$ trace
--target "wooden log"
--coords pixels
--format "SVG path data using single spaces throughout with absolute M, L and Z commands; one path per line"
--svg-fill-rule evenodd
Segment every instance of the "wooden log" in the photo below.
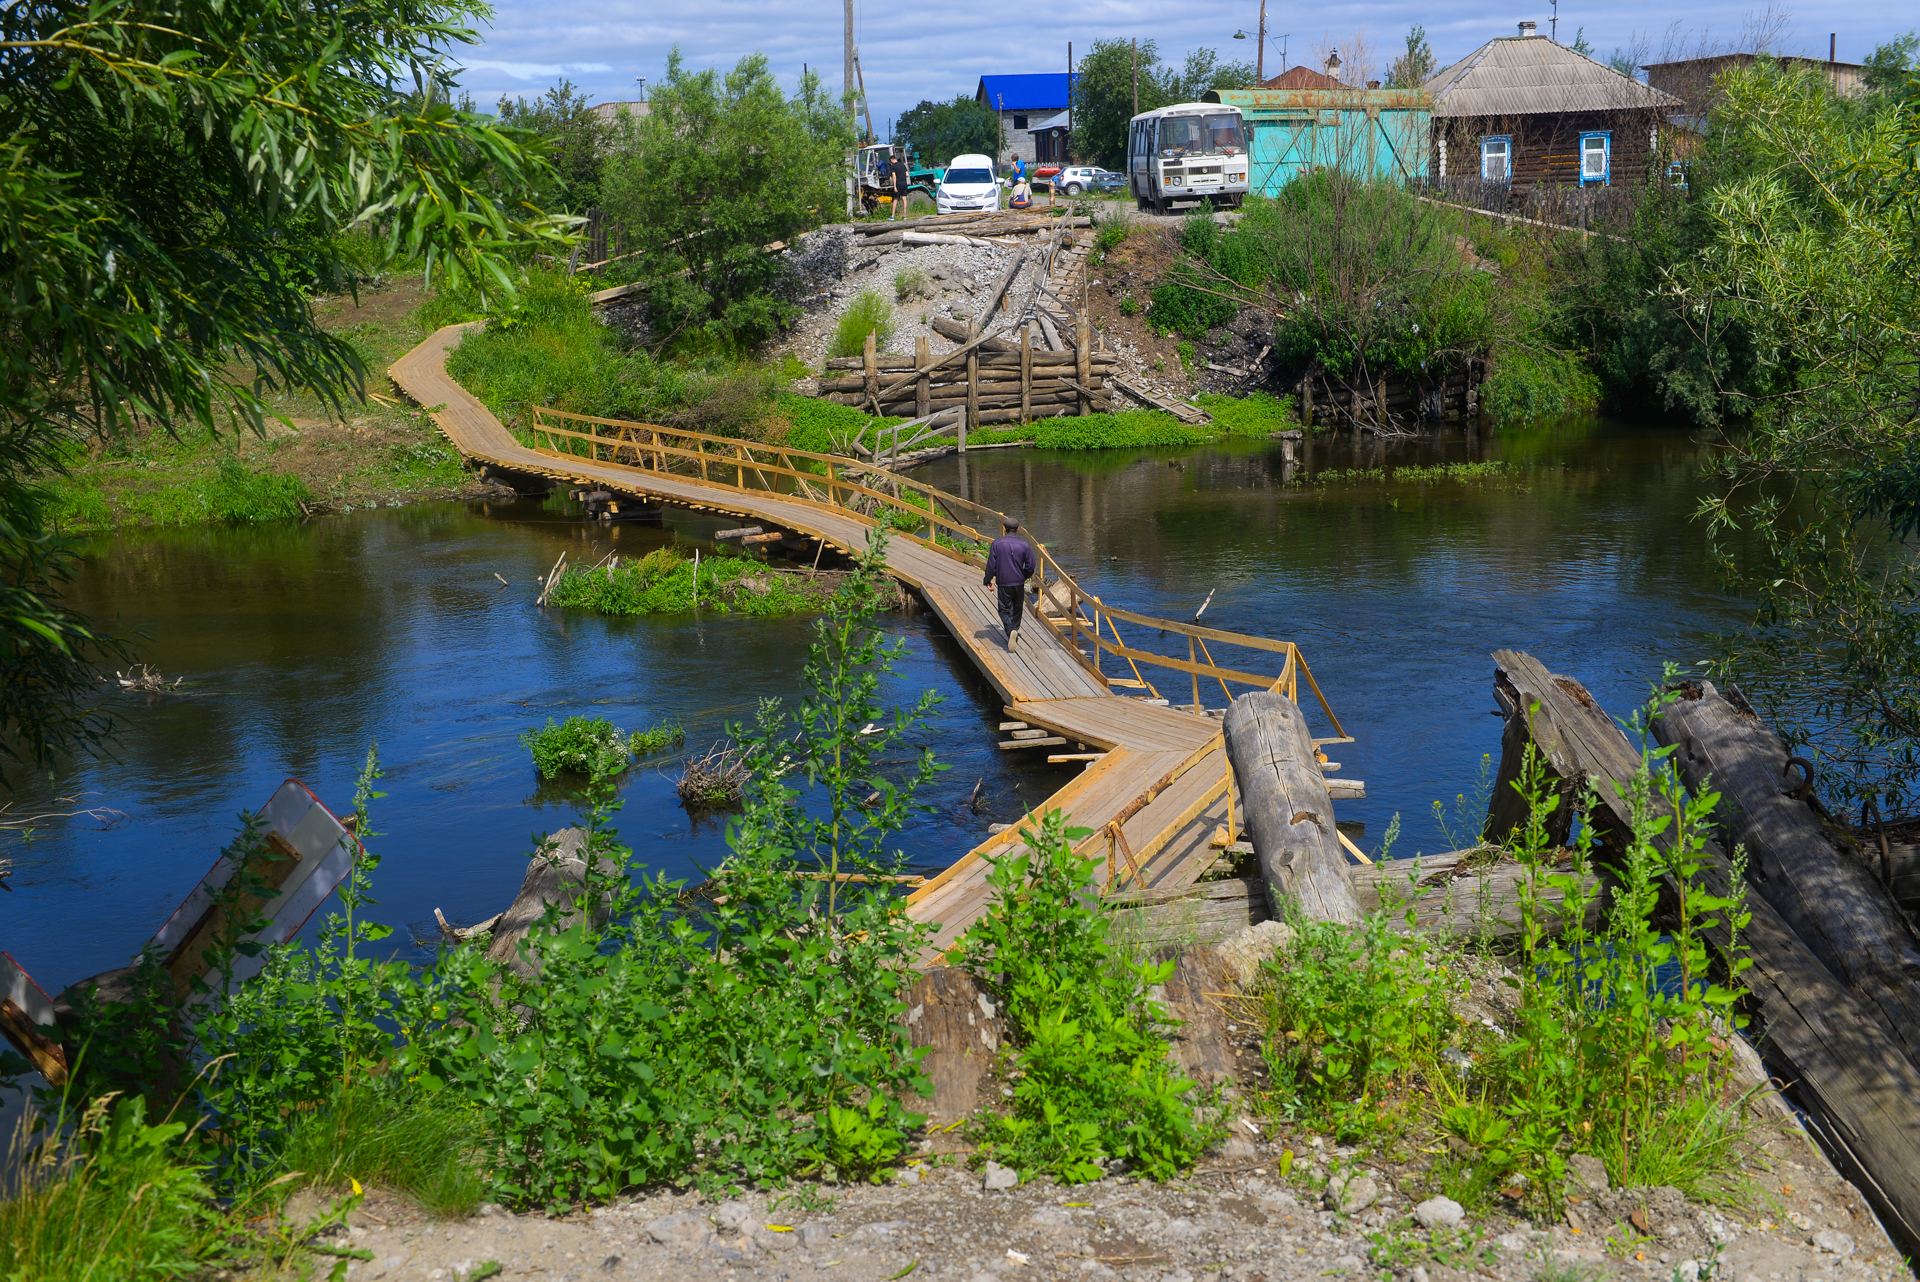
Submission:
M 1920 1066 L 1920 984 L 1920 957 L 1912 927 L 1875 876 L 1834 846 L 1829 830 L 1806 802 L 1782 789 L 1790 753 L 1750 709 L 1734 704 L 1708 682 L 1690 683 L 1651 725 L 1656 740 L 1676 748 L 1672 758 L 1682 780 L 1697 794 L 1708 788 L 1720 793 L 1715 818 L 1725 848 L 1743 844 L 1751 862 L 1751 884 L 1835 977 L 1847 985 L 1903 1048 L 1908 1058 Z
M 1348 876 L 1362 911 L 1386 910 L 1390 926 L 1397 931 L 1407 930 L 1406 911 L 1414 912 L 1413 929 L 1426 933 L 1496 943 L 1516 943 L 1521 936 L 1520 889 L 1525 880 L 1525 868 L 1512 858 L 1489 858 L 1486 851 L 1462 851 L 1415 859 L 1398 859 L 1348 868 Z M 1542 884 L 1534 889 L 1542 911 L 1537 919 L 1551 935 L 1560 931 L 1559 905 L 1565 901 L 1565 891 Z M 1591 872 L 1585 882 L 1591 897 L 1584 919 L 1587 929 L 1596 930 L 1602 925 L 1606 897 L 1602 880 Z
M 901 243 L 912 246 L 935 245 L 958 245 L 980 247 L 987 247 L 990 242 L 984 239 L 965 235 L 917 232 L 907 232 L 902 234 Z
M 931 386 L 931 373 L 923 373 L 922 377 L 916 381 L 916 416 L 924 417 L 931 412 L 929 401 Z M 928 370 L 931 363 L 929 342 L 925 336 L 915 338 L 915 362 L 917 367 L 924 371 Z
M 864 338 L 865 387 L 873 411 L 878 415 L 880 406 L 876 343 L 875 334 L 870 330 Z
M 929 1048 L 920 1065 L 935 1089 L 931 1100 L 913 1105 L 926 1113 L 930 1124 L 941 1127 L 968 1118 L 983 1101 L 980 1083 L 992 1073 L 1003 1031 L 1001 1014 L 969 973 L 958 968 L 932 967 L 916 979 L 905 999 L 907 1010 L 904 1017 L 912 1046 Z M 936 1145 L 944 1137 L 935 1130 Z
M 1308 920 L 1357 922 L 1361 915 L 1348 879 L 1346 859 L 1336 835 L 1332 806 L 1323 777 L 1316 767 L 1312 738 L 1300 709 L 1284 695 L 1265 690 L 1235 698 L 1222 723 L 1227 753 L 1240 791 L 1247 829 L 1269 891 L 1273 917 L 1284 917 L 1287 901 L 1295 902 Z
M 957 343 L 974 342 L 976 332 L 968 325 L 942 316 L 934 316 L 929 323 L 929 327 L 939 334 Z M 979 349 L 984 352 L 995 353 L 1012 353 L 1017 351 L 1012 343 L 999 337 L 989 337 L 979 341 Z
M 1171 943 L 1215 943 L 1251 926 L 1271 919 L 1266 884 L 1256 877 L 1195 883 L 1175 890 L 1120 890 L 1100 901 L 1116 916 L 1114 931 L 1130 943 L 1151 947 Z
M 986 315 L 991 316 L 1001 308 L 1004 298 L 1012 283 L 1027 261 L 1028 252 L 1025 248 L 1017 253 L 1000 278 L 984 309 Z
M 585 841 L 584 830 L 570 827 L 552 835 L 545 851 L 530 858 L 521 887 L 512 905 L 497 920 L 486 958 L 524 978 L 536 978 L 539 970 L 521 952 L 521 941 L 540 923 L 550 904 L 562 905 L 554 929 L 556 933 L 578 924 L 586 895 L 586 863 L 581 854 Z M 604 885 L 623 872 L 614 862 L 602 857 L 598 874 Z M 611 889 L 604 892 L 593 910 L 596 923 L 606 921 Z
M 1020 351 L 1021 365 L 1020 374 L 1021 396 L 1021 409 L 1023 421 L 1031 416 L 1032 394 L 1033 393 L 1031 335 L 1030 327 L 1021 326 Z
M 1082 389 L 1079 412 L 1083 417 L 1093 413 L 1093 398 L 1083 390 L 1091 384 L 1090 345 L 1090 329 L 1088 320 L 1083 316 L 1079 320 L 1076 330 L 1077 377 Z
M 1920 1072 L 1861 1004 L 1800 940 L 1764 897 L 1749 895 L 1746 903 L 1752 917 L 1740 938 L 1753 965 L 1742 974 L 1765 1059 L 1821 1116 L 1818 1130 L 1839 1165 L 1875 1205 L 1888 1229 L 1910 1249 L 1920 1242 Z M 1507 718 L 1499 777 L 1489 811 L 1489 832 L 1510 833 L 1516 811 L 1511 781 L 1519 777 L 1521 755 L 1530 743 L 1539 751 L 1550 779 L 1568 796 L 1591 786 L 1599 802 L 1588 818 L 1612 854 L 1632 838 L 1632 815 L 1625 791 L 1640 766 L 1639 755 L 1579 681 L 1555 676 L 1526 653 L 1495 651 L 1496 693 Z M 1732 869 L 1717 843 L 1708 842 L 1700 881 L 1711 896 L 1732 894 Z M 1705 932 L 1707 942 L 1725 958 L 1731 941 L 1724 927 Z M 1671 824 L 1649 838 L 1660 845 L 1672 840 Z M 1566 819 L 1554 824 L 1564 836 Z
M 1059 736 L 1042 736 L 1042 737 L 1002 741 L 997 745 L 1000 749 L 1005 750 L 1063 745 L 1067 742 L 1066 738 Z
M 966 450 L 966 429 L 977 427 L 979 423 L 980 402 L 979 393 L 979 353 L 976 346 L 968 355 L 966 369 L 967 376 L 966 389 L 966 413 L 963 426 L 957 437 L 957 447 L 963 455 Z M 979 323 L 977 319 L 972 325 L 976 335 Z M 974 338 L 971 334 L 968 342 L 973 342 Z

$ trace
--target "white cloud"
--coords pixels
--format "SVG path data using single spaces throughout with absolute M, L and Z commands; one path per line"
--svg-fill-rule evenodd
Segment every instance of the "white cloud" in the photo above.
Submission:
M 677 46 L 690 68 L 730 68 L 744 55 L 760 51 L 790 90 L 809 64 L 837 94 L 842 76 L 841 5 L 774 0 L 702 0 L 698 4 L 663 6 L 648 0 L 577 0 L 566 7 L 526 0 L 495 0 L 495 19 L 461 81 L 479 99 L 526 92 L 537 82 L 571 78 L 595 101 L 632 99 L 639 76 L 657 84 L 670 51 Z M 960 6 L 897 6 L 855 0 L 856 37 L 876 128 L 919 101 L 972 92 L 981 74 L 1065 70 L 1069 40 L 1080 53 L 1096 38 L 1157 38 L 1163 58 L 1178 59 L 1193 47 L 1212 46 L 1225 58 L 1252 58 L 1252 40 L 1233 40 L 1235 30 L 1255 31 L 1260 0 L 1062 0 L 1053 5 L 979 11 Z M 1310 62 L 1315 44 L 1365 30 L 1376 53 L 1390 59 L 1413 22 L 1422 23 L 1443 66 L 1530 18 L 1545 32 L 1555 11 L 1548 0 L 1528 0 L 1496 8 L 1463 0 L 1335 0 L 1304 11 L 1268 1 L 1267 75 L 1278 72 L 1283 34 L 1290 63 Z M 1826 55 L 1828 31 L 1838 31 L 1840 59 L 1854 62 L 1913 23 L 1889 10 L 1831 0 L 1797 0 L 1782 51 Z M 1559 35 L 1568 44 L 1579 29 L 1603 57 L 1644 32 L 1657 50 L 1675 17 L 1674 6 L 1654 0 L 1620 0 L 1606 5 L 1560 0 Z M 1685 10 L 1684 27 L 1732 39 L 1763 0 L 1701 0 Z

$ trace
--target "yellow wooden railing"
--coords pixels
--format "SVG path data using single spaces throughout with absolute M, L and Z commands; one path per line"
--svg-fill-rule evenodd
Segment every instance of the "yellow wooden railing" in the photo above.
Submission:
M 865 461 L 661 426 L 536 407 L 533 411 L 534 451 L 559 459 L 577 459 L 691 480 L 732 492 L 776 494 L 783 499 L 887 522 L 897 535 L 977 568 L 1004 518 L 1000 512 Z M 1028 529 L 1037 557 L 1038 614 L 1092 673 L 1110 686 L 1145 690 L 1155 698 L 1165 697 L 1147 676 L 1142 664 L 1187 675 L 1192 710 L 1201 710 L 1201 681 L 1217 682 L 1229 702 L 1233 684 L 1283 692 L 1297 703 L 1303 677 L 1334 731 L 1322 744 L 1349 740 L 1296 644 L 1153 617 L 1109 606 L 1083 589 Z M 1281 657 L 1278 675 L 1219 665 L 1212 653 L 1212 645 L 1237 647 Z M 1154 652 L 1142 638 L 1150 632 L 1155 640 L 1170 636 L 1184 639 L 1185 656 Z M 1123 661 L 1130 676 L 1106 674 L 1104 655 Z M 1117 624 L 1126 622 L 1136 640 L 1127 642 Z

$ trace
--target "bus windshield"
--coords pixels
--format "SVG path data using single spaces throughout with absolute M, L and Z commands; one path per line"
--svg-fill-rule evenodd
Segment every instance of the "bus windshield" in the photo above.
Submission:
M 1231 155 L 1244 151 L 1241 118 L 1236 114 L 1223 113 L 1210 115 L 1183 115 L 1163 117 L 1158 122 L 1158 154 L 1163 157 L 1199 155 Z

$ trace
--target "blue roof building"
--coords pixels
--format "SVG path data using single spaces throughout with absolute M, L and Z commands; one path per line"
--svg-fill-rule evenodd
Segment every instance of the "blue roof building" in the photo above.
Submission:
M 990 108 L 1001 120 L 1001 146 L 995 161 L 999 164 L 1009 164 L 1018 156 L 1031 166 L 1036 160 L 1034 135 L 1027 132 L 1046 118 L 1068 110 L 1071 78 L 1068 72 L 999 74 L 980 76 L 975 99 Z

